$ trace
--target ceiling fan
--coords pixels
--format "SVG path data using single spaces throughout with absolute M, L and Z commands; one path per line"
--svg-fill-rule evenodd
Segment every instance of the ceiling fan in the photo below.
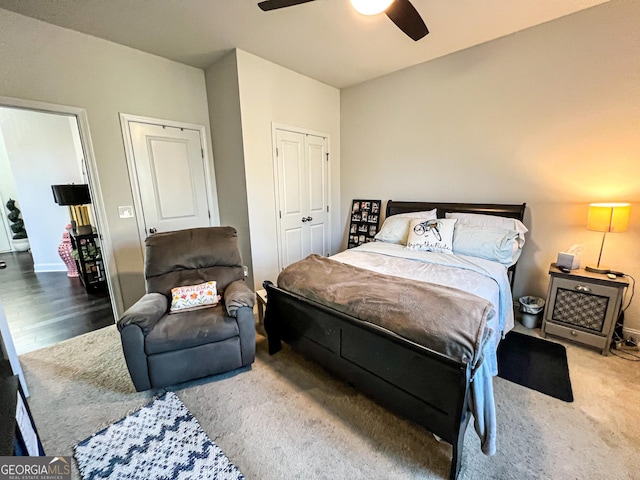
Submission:
M 403 32 L 415 41 L 419 40 L 429 33 L 425 23 L 418 12 L 409 0 L 383 0 L 376 2 L 369 0 L 350 0 L 355 9 L 364 14 L 370 15 L 384 12 Z M 258 3 L 258 6 L 264 11 L 274 10 L 310 2 L 315 0 L 265 0 Z M 368 7 L 375 3 L 381 4 L 376 10 L 372 10 Z

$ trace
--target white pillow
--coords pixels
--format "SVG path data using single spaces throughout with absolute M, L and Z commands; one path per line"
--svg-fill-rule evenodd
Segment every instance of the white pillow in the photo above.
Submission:
M 407 248 L 415 250 L 438 252 L 442 253 L 453 254 L 453 241 L 454 227 L 457 219 L 438 219 L 432 220 L 415 219 L 411 220 L 407 244 Z
M 406 245 L 409 232 L 409 224 L 412 219 L 436 219 L 436 208 L 430 211 L 416 212 L 394 215 L 386 218 L 380 230 L 374 237 L 376 241 Z
M 525 234 L 529 231 L 520 220 L 512 218 L 484 214 L 462 213 L 451 213 L 447 212 L 444 218 L 453 218 L 458 219 L 459 223 L 462 224 L 472 225 L 482 227 L 498 228 L 506 230 L 515 230 L 518 234 L 518 240 L 519 246 L 521 249 L 525 242 Z
M 395 216 L 386 218 L 379 232 L 374 237 L 376 241 L 405 245 L 406 245 L 409 231 L 409 224 L 411 220 L 410 218 L 403 218 Z
M 506 230 L 498 228 L 486 227 L 482 227 L 461 223 L 455 225 L 453 241 L 453 252 L 456 254 L 468 255 L 498 262 L 508 267 L 516 263 L 521 253 L 521 249 L 518 240 L 518 233 L 514 230 Z
M 411 212 L 393 215 L 391 218 L 395 217 L 398 218 L 408 218 L 431 219 L 437 219 L 437 209 L 432 209 L 432 210 L 416 212 Z

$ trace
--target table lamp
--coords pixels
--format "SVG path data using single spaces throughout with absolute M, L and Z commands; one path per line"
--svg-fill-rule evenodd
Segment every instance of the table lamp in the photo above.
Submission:
M 51 187 L 53 192 L 54 200 L 58 205 L 68 206 L 71 219 L 72 229 L 79 235 L 91 234 L 93 230 L 90 221 L 88 211 L 86 204 L 91 204 L 91 200 L 89 192 L 89 188 L 87 184 L 68 184 L 64 185 L 52 185 Z
M 597 266 L 586 266 L 585 270 L 595 273 L 607 274 L 611 271 L 605 268 L 601 268 L 600 265 L 605 239 L 608 232 L 616 233 L 625 232 L 628 226 L 630 211 L 630 203 L 592 203 L 589 207 L 587 230 L 603 232 L 602 241 Z

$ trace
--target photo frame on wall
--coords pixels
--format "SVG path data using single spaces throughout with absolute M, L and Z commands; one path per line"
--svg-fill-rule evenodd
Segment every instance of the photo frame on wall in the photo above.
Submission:
M 368 242 L 373 241 L 375 236 L 378 232 L 381 207 L 381 200 L 361 200 L 357 199 L 352 201 L 351 216 L 347 248 L 352 248 Z

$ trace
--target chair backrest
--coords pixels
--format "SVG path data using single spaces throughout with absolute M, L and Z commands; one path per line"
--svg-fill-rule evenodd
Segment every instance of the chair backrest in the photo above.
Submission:
M 232 281 L 244 279 L 244 271 L 235 228 L 227 226 L 223 227 L 211 227 L 191 229 L 154 234 L 146 239 L 145 270 L 147 293 L 161 293 L 170 298 L 171 288 L 197 284 L 213 280 L 217 282 L 218 293 L 223 294 L 225 289 Z

